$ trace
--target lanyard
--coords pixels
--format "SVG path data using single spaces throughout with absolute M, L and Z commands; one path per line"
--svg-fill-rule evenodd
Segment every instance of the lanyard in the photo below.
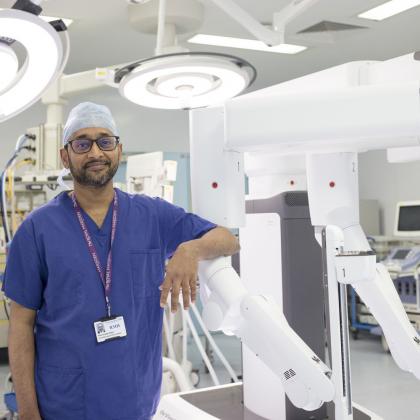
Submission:
M 71 196 L 76 214 L 78 220 L 88 247 L 90 253 L 104 288 L 107 311 L 108 317 L 111 317 L 111 308 L 110 297 L 112 281 L 112 247 L 114 240 L 116 231 L 118 204 L 117 194 L 114 192 L 112 221 L 111 240 L 110 248 L 108 253 L 106 269 L 104 273 L 95 247 L 86 224 L 80 207 L 73 192 Z

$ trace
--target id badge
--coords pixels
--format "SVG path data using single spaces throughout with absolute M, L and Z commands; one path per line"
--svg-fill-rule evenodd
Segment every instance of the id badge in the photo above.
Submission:
M 123 316 L 112 316 L 110 317 L 106 317 L 94 322 L 94 328 L 97 342 L 99 343 L 127 336 L 125 324 Z

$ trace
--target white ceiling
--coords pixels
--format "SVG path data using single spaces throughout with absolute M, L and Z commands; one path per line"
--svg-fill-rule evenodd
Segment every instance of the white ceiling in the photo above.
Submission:
M 293 56 L 206 46 L 207 51 L 228 52 L 242 57 L 250 61 L 257 69 L 259 75 L 257 79 L 256 87 L 266 86 L 347 61 L 365 59 L 382 60 L 406 53 L 420 48 L 420 6 L 381 22 L 373 22 L 355 17 L 359 13 L 385 1 L 383 0 L 321 0 L 289 26 L 287 38 L 289 42 L 300 42 L 310 46 L 308 50 Z M 133 61 L 152 56 L 156 37 L 137 32 L 127 23 L 127 0 L 48 0 L 42 3 L 44 14 L 71 18 L 75 20 L 70 29 L 72 51 L 66 72 L 72 73 L 103 66 Z M 206 9 L 205 18 L 201 32 L 212 34 L 243 37 L 252 37 L 242 27 L 225 14 L 208 0 L 203 0 Z M 266 23 L 271 22 L 273 13 L 281 8 L 291 0 L 235 0 L 240 5 L 260 21 Z M 296 32 L 324 20 L 367 26 L 368 29 L 328 34 L 322 37 L 314 35 L 297 36 Z M 10 7 L 15 1 L 8 0 L 0 0 L 0 7 Z M 195 51 L 204 50 L 203 46 L 188 44 L 190 49 Z
M 357 14 L 385 1 L 383 0 L 321 0 L 288 27 L 288 42 L 303 42 L 307 45 L 312 45 L 308 50 L 295 56 L 211 47 L 205 48 L 210 51 L 227 51 L 247 59 L 255 65 L 259 74 L 257 86 L 266 86 L 337 64 L 353 60 L 365 59 L 382 60 L 406 53 L 420 48 L 420 6 L 382 22 L 373 22 L 357 18 Z M 132 61 L 152 56 L 155 42 L 155 36 L 141 34 L 130 27 L 127 21 L 127 0 L 49 0 L 42 3 L 44 14 L 71 17 L 76 20 L 70 28 L 72 51 L 66 72 L 71 73 L 102 66 Z M 204 24 L 201 31 L 205 33 L 244 37 L 250 37 L 246 30 L 212 4 L 211 0 L 203 0 L 206 11 Z M 299 37 L 295 33 L 323 20 L 327 20 L 371 27 L 365 30 L 352 31 L 348 33 L 327 35 L 320 41 L 330 41 L 330 43 L 318 43 L 315 36 Z M 237 0 L 237 2 L 261 22 L 271 22 L 273 13 L 291 0 Z M 0 5 L 12 5 L 13 1 L 0 0 Z M 190 45 L 191 50 L 203 50 L 203 46 Z
M 188 48 L 194 51 L 224 52 L 239 56 L 251 62 L 257 68 L 258 76 L 251 90 L 264 87 L 335 65 L 354 60 L 384 60 L 420 49 L 420 6 L 381 22 L 372 22 L 357 18 L 357 14 L 384 2 L 384 0 L 321 0 L 290 25 L 287 32 L 287 42 L 309 45 L 308 50 L 293 56 L 261 52 L 239 50 L 217 47 L 206 47 L 189 44 Z M 47 0 L 42 3 L 45 15 L 71 17 L 76 21 L 70 26 L 71 54 L 65 73 L 71 73 L 147 58 L 153 55 L 155 36 L 138 33 L 129 26 L 127 18 L 127 0 Z M 170 115 L 166 112 L 143 109 L 127 103 L 119 97 L 117 90 L 105 89 L 88 96 L 97 100 L 115 105 L 119 114 L 118 123 L 128 123 L 132 114 L 136 114 L 136 121 L 165 118 L 182 128 L 187 119 L 185 113 L 176 112 Z M 244 37 L 252 37 L 242 27 L 212 4 L 210 0 L 203 0 L 206 9 L 205 20 L 200 32 L 210 34 Z M 235 0 L 240 5 L 260 21 L 266 23 L 271 22 L 272 14 L 291 0 Z M 367 29 L 320 35 L 296 35 L 297 32 L 325 20 L 366 26 Z M 34 115 L 42 114 L 38 105 L 32 110 L 27 111 L 13 121 L 4 123 L 0 127 L 0 137 L 14 136 L 17 129 L 23 130 L 26 124 L 33 124 Z M 165 147 L 164 142 L 168 140 L 167 125 L 162 124 L 152 129 L 154 138 L 161 139 L 147 146 L 138 147 L 137 143 L 129 144 L 128 149 L 149 149 L 153 146 L 174 151 L 174 147 Z M 187 126 L 177 134 L 171 131 L 171 137 L 178 135 L 183 138 L 175 145 L 183 150 L 187 150 Z M 14 1 L 0 0 L 0 7 L 11 7 Z M 75 101 L 89 98 L 77 97 Z

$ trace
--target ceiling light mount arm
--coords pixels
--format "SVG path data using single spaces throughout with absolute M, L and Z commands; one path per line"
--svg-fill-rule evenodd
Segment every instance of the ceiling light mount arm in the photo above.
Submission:
M 174 53 L 178 53 L 187 52 L 188 50 L 178 45 L 178 41 L 177 26 L 174 22 L 167 18 L 167 14 L 171 12 L 171 5 L 167 4 L 167 0 L 159 0 L 158 4 L 157 17 L 157 39 L 155 51 L 156 56 L 164 55 Z
M 285 43 L 285 29 L 287 24 L 299 15 L 308 9 L 313 4 L 320 0 L 294 0 L 280 11 L 275 13 L 273 17 L 273 29 L 270 29 L 266 26 L 262 24 L 251 15 L 243 9 L 233 0 L 209 0 L 235 20 L 259 40 L 263 42 L 268 46 L 273 46 Z
M 279 12 L 275 12 L 273 16 L 273 27 L 275 31 L 279 31 L 284 33 L 286 27 L 289 23 L 316 3 L 320 0 L 294 0 L 286 6 L 281 10 Z
M 158 22 L 157 41 L 155 53 L 157 55 L 161 55 L 163 51 L 164 38 L 165 34 L 165 27 L 166 5 L 166 0 L 159 0 L 158 18 Z
M 234 0 L 210 0 L 212 2 L 246 29 L 259 40 L 263 42 L 268 46 L 272 46 L 284 43 L 284 33 L 275 31 L 266 27 L 266 26 L 262 24 L 246 11 L 239 6 Z

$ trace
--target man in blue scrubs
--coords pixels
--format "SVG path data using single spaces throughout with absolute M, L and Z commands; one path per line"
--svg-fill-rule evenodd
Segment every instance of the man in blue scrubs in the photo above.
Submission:
M 238 252 L 238 242 L 228 231 L 162 200 L 138 195 L 129 195 L 113 187 L 112 179 L 120 162 L 122 150 L 114 120 L 106 107 L 90 103 L 82 103 L 71 111 L 63 133 L 64 145 L 61 154 L 63 165 L 71 170 L 74 180 L 74 191 L 62 193 L 45 205 L 30 214 L 17 231 L 10 248 L 3 286 L 6 294 L 12 301 L 11 308 L 9 342 L 9 356 L 21 420 L 147 420 L 154 414 L 158 403 L 162 372 L 161 353 L 162 309 L 170 293 L 172 311 L 176 311 L 181 290 L 185 309 L 195 298 L 198 261 Z

